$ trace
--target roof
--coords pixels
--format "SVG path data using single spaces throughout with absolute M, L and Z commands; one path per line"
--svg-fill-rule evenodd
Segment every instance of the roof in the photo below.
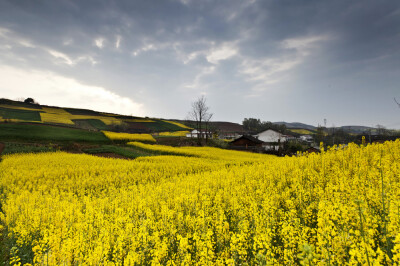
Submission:
M 237 123 L 227 122 L 211 122 L 210 124 L 215 127 L 218 131 L 223 132 L 239 132 L 243 133 L 247 131 L 243 128 L 243 126 Z
M 250 135 L 244 135 L 236 139 L 231 142 L 232 143 L 238 140 L 242 139 L 246 139 L 251 141 L 257 144 L 261 144 L 264 142 Z
M 282 133 L 276 130 L 272 129 L 268 129 L 258 132 L 258 134 L 264 133 L 270 131 L 283 135 Z

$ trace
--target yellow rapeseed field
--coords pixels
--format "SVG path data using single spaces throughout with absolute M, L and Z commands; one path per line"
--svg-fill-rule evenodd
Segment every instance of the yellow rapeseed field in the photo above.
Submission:
M 111 140 L 132 141 L 139 141 L 152 142 L 156 142 L 152 135 L 148 134 L 136 134 L 126 133 L 122 133 L 107 131 L 102 131 L 106 137 L 110 139 Z
M 191 132 L 189 131 L 177 131 L 173 132 L 160 132 L 159 135 L 162 136 L 180 137 L 185 137 L 186 135 L 187 134 Z
M 133 160 L 108 159 L 62 152 L 5 156 L 0 164 L 1 217 L 3 238 L 10 239 L 11 264 L 60 265 L 292 265 L 400 265 L 400 141 L 358 147 L 351 143 L 347 148 L 337 147 L 321 153 L 286 158 L 208 148 L 170 148 L 195 157 L 173 156 L 144 157 Z M 140 148 L 167 149 L 159 145 L 145 145 Z
M 165 122 L 176 125 L 182 128 L 191 129 L 193 129 L 181 123 L 173 121 L 163 120 Z

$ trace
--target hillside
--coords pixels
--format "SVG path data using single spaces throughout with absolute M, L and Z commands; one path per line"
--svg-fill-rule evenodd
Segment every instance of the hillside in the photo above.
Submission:
M 183 124 L 176 122 L 167 120 L 152 118 L 144 118 L 132 116 L 127 116 L 109 113 L 104 113 L 86 109 L 68 108 L 26 103 L 22 102 L 5 99 L 0 99 L 0 122 L 6 122 L 29 123 L 53 125 L 97 131 L 106 130 L 133 133 L 149 133 L 166 132 L 185 131 L 190 129 Z

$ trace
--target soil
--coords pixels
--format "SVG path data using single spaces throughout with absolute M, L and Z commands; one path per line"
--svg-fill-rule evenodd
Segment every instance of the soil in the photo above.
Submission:
M 111 158 L 115 158 L 122 159 L 131 160 L 131 158 L 128 158 L 118 154 L 112 153 L 93 153 L 95 154 L 90 154 L 92 155 L 100 157 Z
M 5 144 L 0 142 L 0 155 L 1 155 L 5 147 Z

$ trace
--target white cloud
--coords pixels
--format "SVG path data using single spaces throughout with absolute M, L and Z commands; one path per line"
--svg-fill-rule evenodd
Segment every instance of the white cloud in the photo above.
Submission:
M 73 65 L 75 64 L 71 58 L 65 54 L 54 50 L 48 50 L 49 54 L 53 56 L 58 59 L 61 59 L 62 62 L 68 65 Z
M 279 45 L 282 51 L 278 56 L 257 59 L 249 58 L 244 58 L 242 63 L 240 72 L 248 76 L 248 80 L 256 82 L 256 84 L 253 88 L 253 91 L 264 91 L 269 85 L 277 83 L 286 78 L 288 73 L 306 60 L 314 51 L 320 47 L 320 42 L 332 39 L 328 36 L 324 35 L 319 35 L 317 36 L 311 36 L 296 38 L 285 39 Z
M 85 61 L 89 62 L 93 65 L 97 64 L 98 62 L 91 56 L 87 55 L 83 55 L 75 58 L 71 58 L 71 57 L 61 52 L 55 50 L 49 49 L 48 48 L 47 52 L 58 60 L 56 63 L 60 63 L 66 64 L 70 66 L 76 65 L 78 63 Z
M 198 89 L 202 87 L 205 87 L 201 84 L 201 80 L 204 76 L 212 74 L 216 69 L 216 67 L 214 66 L 210 66 L 208 67 L 204 67 L 199 74 L 197 74 L 192 82 L 183 86 L 186 88 L 193 89 Z
M 122 38 L 119 34 L 116 38 L 115 47 L 117 49 L 119 49 Z
M 224 45 L 214 48 L 211 49 L 206 57 L 207 61 L 213 64 L 218 64 L 219 62 L 220 61 L 228 59 L 238 54 L 238 51 L 236 47 L 232 44 L 224 44 Z
M 73 39 L 67 39 L 63 41 L 63 45 L 65 46 L 69 46 L 69 45 L 73 44 L 74 40 L 73 42 Z
M 306 56 L 310 53 L 313 48 L 317 48 L 319 43 L 322 41 L 326 41 L 331 39 L 332 38 L 326 35 L 319 35 L 317 36 L 311 36 L 295 38 L 290 38 L 285 40 L 281 42 L 281 47 L 288 49 L 294 49 L 298 51 L 301 55 Z
M 43 104 L 50 105 L 69 107 L 87 108 L 100 111 L 131 115 L 144 116 L 145 112 L 142 104 L 135 102 L 127 97 L 123 97 L 105 88 L 82 84 L 73 79 L 64 77 L 51 72 L 37 71 L 29 71 L 6 66 L 0 66 L 0 95 L 3 97 L 13 99 L 17 97 L 32 97 Z
M 145 52 L 154 50 L 154 51 L 159 49 L 159 47 L 158 47 L 154 44 L 147 44 L 142 47 L 138 49 L 137 49 L 134 51 L 132 53 L 133 56 L 137 56 L 142 53 Z
M 105 39 L 101 37 L 94 40 L 95 47 L 96 46 L 101 49 L 105 46 L 104 45 Z

